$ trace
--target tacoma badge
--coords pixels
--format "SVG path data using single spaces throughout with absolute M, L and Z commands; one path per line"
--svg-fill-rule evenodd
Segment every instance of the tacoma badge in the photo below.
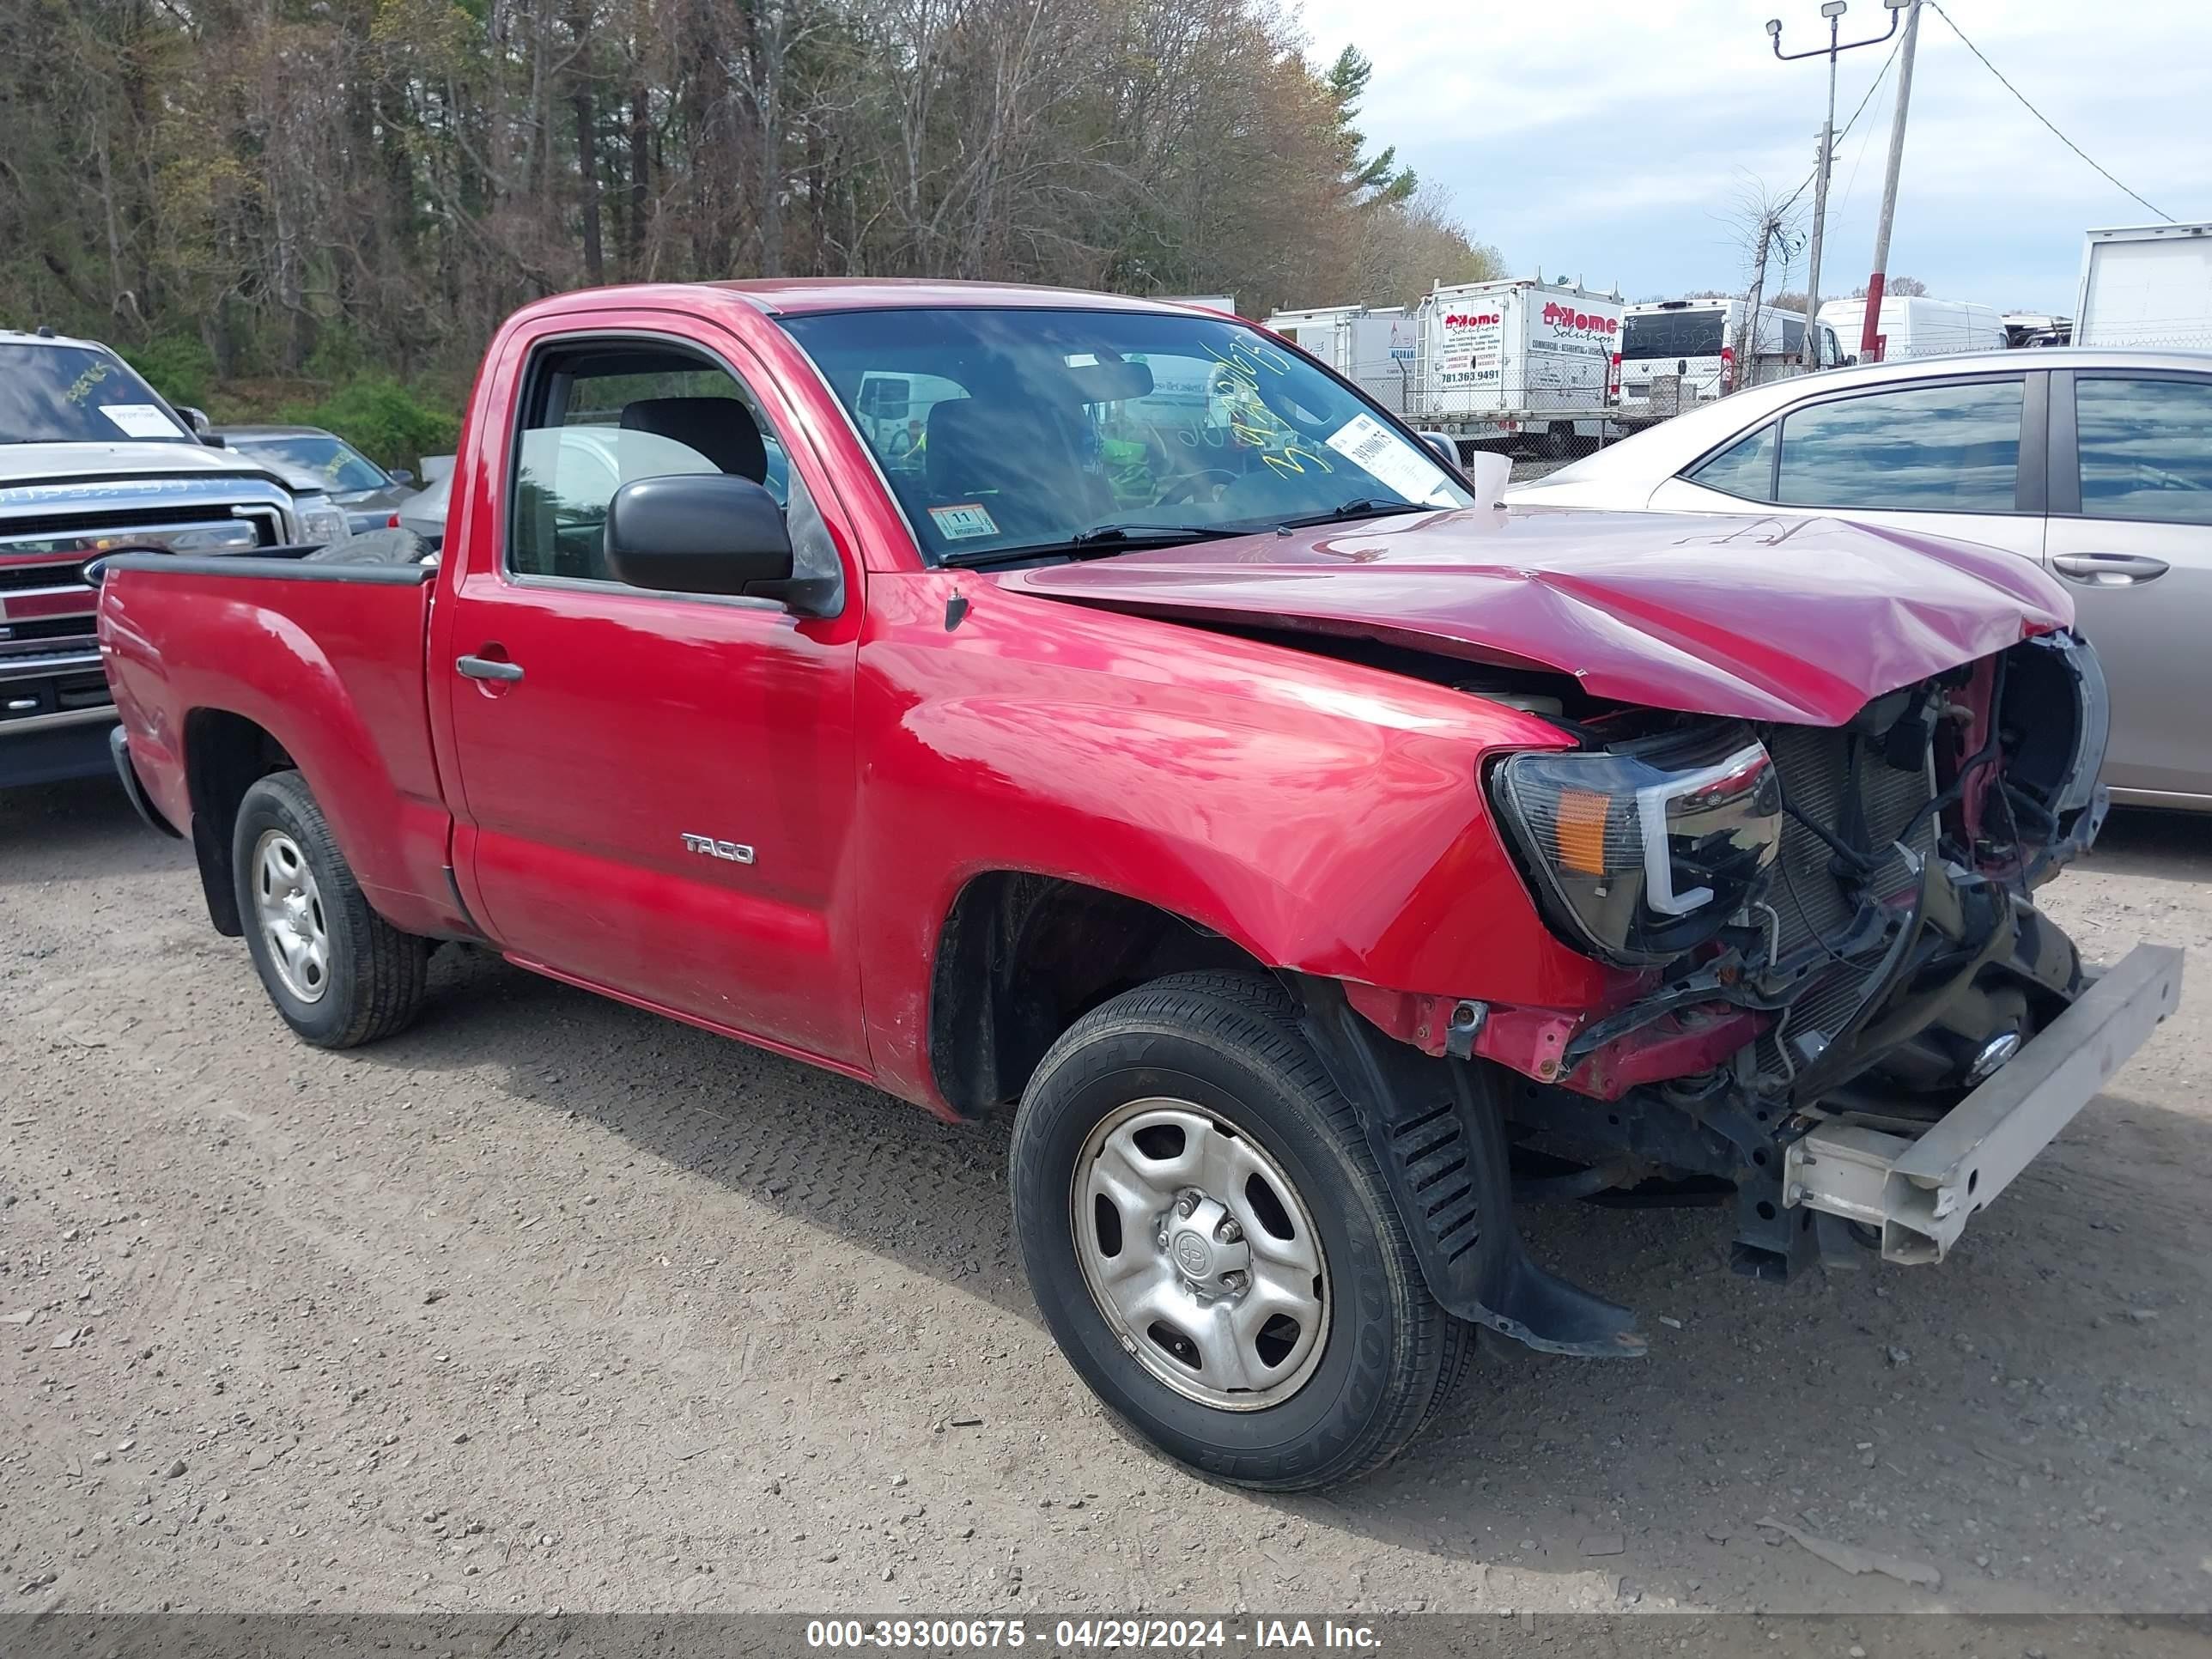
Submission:
M 702 855 L 745 865 L 753 864 L 755 857 L 754 848 L 750 845 L 684 832 L 680 837 L 688 851 Z

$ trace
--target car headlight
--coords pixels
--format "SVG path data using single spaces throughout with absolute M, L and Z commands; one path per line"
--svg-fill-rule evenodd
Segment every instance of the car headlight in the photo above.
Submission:
M 1511 757 L 1494 770 L 1492 785 L 1501 814 L 1534 876 L 1546 914 L 1571 939 L 1607 961 L 1632 967 L 1664 963 L 1711 938 L 1763 889 L 1779 848 L 1782 827 L 1781 787 L 1767 750 L 1737 729 L 1686 743 L 1678 736 L 1595 752 L 1533 752 Z
M 331 543 L 346 539 L 352 534 L 347 513 L 325 495 L 299 496 L 295 504 L 300 538 L 303 544 L 327 545 Z

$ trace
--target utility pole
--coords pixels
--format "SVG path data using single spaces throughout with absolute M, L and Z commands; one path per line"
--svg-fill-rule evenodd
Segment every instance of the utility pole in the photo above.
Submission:
M 1833 147 L 1833 125 L 1838 58 L 1839 52 L 1886 42 L 1896 33 L 1899 10 L 1916 0 L 1882 0 L 1889 14 L 1888 27 L 1883 34 L 1850 43 L 1839 42 L 1840 17 L 1847 11 L 1847 0 L 1825 0 L 1819 11 L 1830 25 L 1830 40 L 1826 48 L 1787 54 L 1781 48 L 1782 21 L 1775 18 L 1765 24 L 1777 59 L 1787 62 L 1825 54 L 1828 61 L 1827 115 L 1820 133 L 1815 173 L 1815 197 L 1808 256 L 1808 273 L 1801 362 L 1808 372 L 1819 367 L 1817 317 L 1820 302 L 1820 278 L 1826 207 Z
M 1733 351 L 1734 380 L 1729 380 L 1729 368 L 1723 367 L 1723 390 L 1743 390 L 1759 382 L 1756 322 L 1760 312 L 1771 252 L 1779 247 L 1785 275 L 1793 252 L 1782 219 L 1785 208 L 1763 198 L 1749 204 L 1754 210 L 1757 238 L 1750 287 L 1742 317 L 1735 327 L 1734 340 L 1723 343 Z M 1723 350 L 1724 363 L 1729 352 Z
M 1920 13 L 1919 0 L 1908 0 L 1881 204 L 1877 224 L 1872 271 L 1869 281 L 1858 355 L 1861 361 L 1879 361 L 1882 344 L 1879 322 L 1899 180 Z
M 1762 218 L 1745 324 L 1740 330 L 1734 347 L 1742 388 L 1755 384 L 1758 325 L 1770 248 L 1782 234 L 1780 216 L 1769 209 Z
M 1818 368 L 1816 316 L 1820 304 L 1820 286 L 1823 235 L 1833 144 L 1832 136 L 1838 57 L 1837 34 L 1840 15 L 1845 9 L 1844 0 L 1827 0 L 1821 9 L 1831 22 L 1831 40 L 1828 55 L 1827 113 L 1820 137 L 1816 162 L 1814 208 L 1809 241 L 1808 283 L 1801 361 L 1808 374 Z

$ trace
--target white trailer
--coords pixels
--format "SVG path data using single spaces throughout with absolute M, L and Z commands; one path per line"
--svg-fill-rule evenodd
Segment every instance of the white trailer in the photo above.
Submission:
M 2212 349 L 2212 222 L 2098 228 L 2087 232 L 2072 339 L 2075 344 L 2113 347 Z
M 1301 349 L 1352 381 L 1393 413 L 1405 414 L 1417 356 L 1416 326 L 1403 307 L 1370 308 L 1356 305 L 1278 312 L 1267 319 L 1266 326 L 1295 342 Z
M 1450 434 L 1462 447 L 1511 448 L 1526 442 L 1554 455 L 1601 437 L 1619 412 L 1619 370 L 1625 306 L 1623 296 L 1532 277 L 1436 287 L 1414 313 L 1415 353 L 1402 412 L 1412 425 Z
M 1619 356 L 1625 305 L 1621 296 L 1530 277 L 1437 287 L 1413 309 L 1338 306 L 1277 311 L 1266 323 L 1420 430 L 1451 436 L 1462 451 L 1530 446 L 1555 455 L 1599 439 L 1619 417 Z

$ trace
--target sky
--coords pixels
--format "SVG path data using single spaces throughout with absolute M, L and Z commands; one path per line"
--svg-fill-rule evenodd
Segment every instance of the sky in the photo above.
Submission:
M 1358 125 L 1450 195 L 1452 210 L 1475 239 L 1498 247 L 1510 272 L 1568 275 L 1636 300 L 1747 286 L 1748 240 L 1735 219 L 1738 200 L 1762 186 L 1785 197 L 1812 173 L 1826 95 L 1826 58 L 1778 63 L 1763 25 L 1779 16 L 1784 51 L 1825 48 L 1828 33 L 1816 0 L 1596 0 L 1566 5 L 1377 5 L 1371 0 L 1302 0 L 1311 58 L 1323 65 L 1352 42 L 1375 64 Z M 1923 279 L 1932 295 L 2020 310 L 2072 312 L 2085 229 L 2157 221 L 2052 136 L 1972 54 L 1932 5 L 1923 3 L 1888 271 Z M 2212 222 L 2212 0 L 1942 0 L 1950 15 L 2005 76 L 2098 163 L 2174 220 Z M 1893 40 L 1838 54 L 1836 121 L 1840 130 L 1887 64 L 1872 98 L 1836 147 L 1822 261 L 1822 293 L 1849 294 L 1869 273 L 1897 78 Z M 1889 20 L 1879 0 L 1852 0 L 1841 24 L 1844 42 L 1881 34 Z M 1785 286 L 1803 288 L 1806 257 L 1801 246 Z M 1806 189 L 1796 228 L 1809 231 L 1812 190 Z

